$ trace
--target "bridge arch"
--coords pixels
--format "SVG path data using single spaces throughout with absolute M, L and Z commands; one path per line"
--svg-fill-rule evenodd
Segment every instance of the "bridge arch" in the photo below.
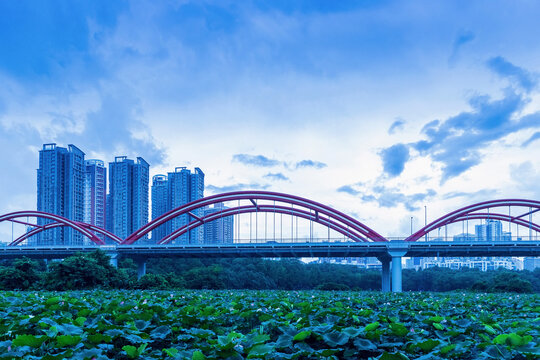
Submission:
M 68 225 L 60 222 L 52 222 L 54 223 L 49 223 L 42 226 L 38 226 L 30 231 L 25 233 L 19 237 L 7 245 L 9 246 L 14 246 L 41 232 L 52 228 L 59 227 L 64 227 Z M 97 226 L 81 222 L 74 222 L 86 229 L 96 232 L 107 237 L 113 241 L 117 244 L 121 244 L 122 239 L 110 232 L 104 229 Z
M 193 201 L 185 205 L 172 210 L 155 219 L 126 238 L 121 244 L 132 244 L 166 222 L 179 216 L 187 214 L 195 219 L 158 242 L 164 244 L 207 222 L 223 217 L 239 214 L 263 212 L 273 212 L 285 214 L 307 219 L 324 225 L 349 237 L 355 241 L 387 241 L 387 239 L 357 220 L 345 214 L 330 207 L 314 201 L 300 197 L 282 193 L 262 191 L 240 191 L 214 195 Z M 250 201 L 252 205 L 234 207 L 202 217 L 196 215 L 192 212 L 207 206 L 238 200 L 245 200 Z M 279 205 L 267 205 L 259 204 L 258 201 L 274 201 Z
M 445 215 L 428 224 L 404 240 L 407 241 L 417 241 L 432 231 L 453 223 L 470 220 L 486 220 L 491 219 L 505 221 L 529 228 L 536 231 L 540 232 L 540 225 L 523 219 L 524 217 L 540 211 L 540 201 L 521 199 L 503 199 L 499 200 L 494 200 L 476 203 L 456 210 Z M 489 213 L 490 208 L 512 207 L 529 208 L 529 210 L 519 215 L 515 216 L 498 213 Z M 483 210 L 488 210 L 488 212 L 479 212 Z
M 96 230 L 97 226 L 90 230 L 91 225 L 85 224 L 70 220 L 61 216 L 53 214 L 37 211 L 20 211 L 1 215 L 0 218 L 0 223 L 6 221 L 10 221 L 36 227 L 37 228 L 31 231 L 36 231 L 34 235 L 40 232 L 54 227 L 63 226 L 69 227 L 81 233 L 90 240 L 96 244 L 101 245 L 105 245 L 104 241 L 94 234 L 91 230 L 99 232 L 106 231 L 102 229 Z M 47 219 L 55 222 L 48 224 L 42 226 L 23 222 L 17 219 L 31 217 Z M 15 245 L 24 240 L 23 238 L 15 244 L 16 239 L 11 245 Z M 53 226 L 45 227 L 51 224 L 56 224 Z

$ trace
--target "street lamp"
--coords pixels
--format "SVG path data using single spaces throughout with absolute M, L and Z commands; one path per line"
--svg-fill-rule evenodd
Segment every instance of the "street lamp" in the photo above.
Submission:
M 411 230 L 410 230 L 411 232 L 411 236 L 413 233 L 413 216 L 411 216 L 410 219 L 410 226 Z
M 427 205 L 424 205 L 425 211 L 425 226 L 427 226 Z M 425 241 L 429 240 L 428 239 L 428 236 L 426 231 L 425 236 Z

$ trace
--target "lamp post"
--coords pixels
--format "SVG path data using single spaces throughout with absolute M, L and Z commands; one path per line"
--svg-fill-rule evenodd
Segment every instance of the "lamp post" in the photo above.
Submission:
M 413 233 L 413 216 L 411 216 L 410 219 L 410 226 L 411 236 Z
M 424 205 L 425 211 L 425 226 L 427 226 L 427 205 Z M 428 236 L 426 231 L 425 236 L 425 241 L 428 241 Z

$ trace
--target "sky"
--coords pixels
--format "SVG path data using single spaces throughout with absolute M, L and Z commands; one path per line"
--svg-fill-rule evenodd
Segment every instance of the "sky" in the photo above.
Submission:
M 352 215 L 385 236 L 408 236 L 411 215 L 416 229 L 428 221 L 455 209 L 482 200 L 508 198 L 540 199 L 540 44 L 538 40 L 539 1 L 282 1 L 64 1 L 0 1 L 0 143 L 3 154 L 0 158 L 0 213 L 35 208 L 38 155 L 43 143 L 75 144 L 86 153 L 86 157 L 111 161 L 117 156 L 142 157 L 151 164 L 151 175 L 172 171 L 176 166 L 199 167 L 206 173 L 206 195 L 227 191 L 257 189 L 283 192 L 310 198 Z

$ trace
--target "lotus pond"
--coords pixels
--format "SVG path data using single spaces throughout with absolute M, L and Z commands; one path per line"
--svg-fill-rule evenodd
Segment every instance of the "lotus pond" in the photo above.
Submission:
M 540 295 L 453 293 L 438 294 L 426 293 L 385 294 L 372 292 L 265 291 L 186 291 L 110 291 L 48 292 L 0 292 L 0 358 L 7 359 L 236 359 L 253 358 L 276 359 L 538 359 L 540 355 Z

